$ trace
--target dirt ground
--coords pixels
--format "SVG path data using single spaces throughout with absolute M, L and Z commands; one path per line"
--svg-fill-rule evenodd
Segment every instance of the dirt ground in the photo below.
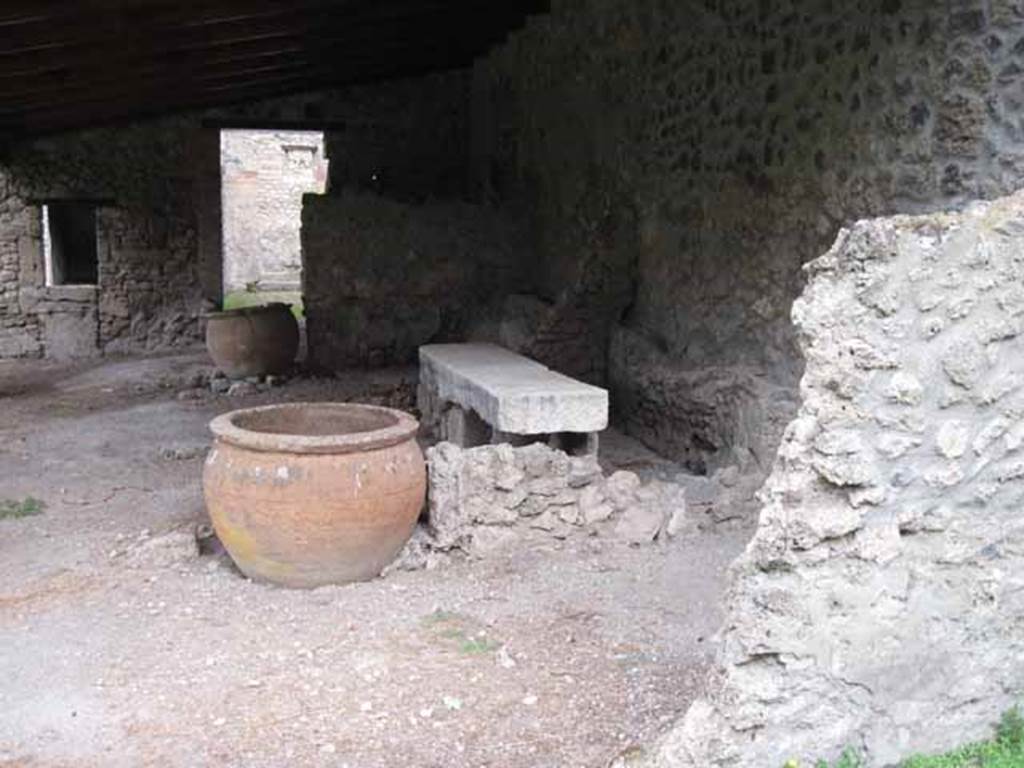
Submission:
M 246 581 L 223 556 L 197 552 L 194 530 L 205 518 L 200 482 L 209 419 L 223 411 L 276 400 L 361 400 L 401 404 L 411 398 L 413 373 L 402 370 L 330 380 L 302 380 L 265 392 L 230 397 L 199 388 L 205 356 L 190 354 L 68 366 L 42 362 L 0 362 L 0 503 L 33 497 L 45 503 L 42 514 L 0 521 L 0 766 L 347 766 L 351 768 L 470 766 L 502 768 L 604 766 L 665 730 L 700 692 L 721 618 L 718 606 L 727 567 L 750 535 L 743 525 L 708 525 L 670 543 L 639 549 L 601 540 L 556 542 L 486 562 L 455 562 L 435 570 L 395 573 L 368 583 L 294 592 Z M 629 455 L 621 441 L 610 443 L 610 454 Z

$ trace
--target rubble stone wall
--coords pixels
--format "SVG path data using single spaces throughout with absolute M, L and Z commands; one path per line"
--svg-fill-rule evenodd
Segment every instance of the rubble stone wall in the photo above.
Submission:
M 12 193 L 9 174 L 0 169 L 0 281 L 0 357 L 29 357 L 42 355 L 40 322 L 37 314 L 25 312 L 19 300 L 23 284 L 33 286 L 45 284 L 42 261 L 34 255 L 41 248 L 41 222 L 26 213 L 25 204 Z
M 0 357 L 49 355 L 55 357 L 96 355 L 103 351 L 145 351 L 195 343 L 199 338 L 198 312 L 200 293 L 195 264 L 196 231 L 190 191 L 191 120 L 181 118 L 40 140 L 17 148 L 0 172 L 0 264 Z M 95 201 L 98 267 L 97 287 L 89 293 L 63 286 L 46 287 L 43 260 L 41 202 L 51 199 L 81 199 Z
M 306 195 L 302 213 L 303 279 L 310 361 L 329 370 L 365 365 L 376 366 L 415 361 L 418 347 L 432 341 L 462 341 L 503 295 L 514 292 L 528 279 L 523 259 L 522 228 L 514 219 L 486 207 L 451 201 L 401 202 L 369 192 L 350 189 L 327 195 Z
M 458 549 L 476 557 L 484 558 L 509 548 L 526 546 L 531 536 L 565 539 L 573 535 L 601 535 L 633 545 L 642 545 L 680 534 L 688 525 L 685 489 L 680 485 L 653 480 L 645 484 L 633 472 L 619 471 L 605 477 L 595 456 L 574 457 L 540 443 L 517 447 L 506 444 L 463 448 L 444 442 L 428 449 L 430 547 L 440 550 Z
M 691 387 L 688 379 L 721 380 L 723 389 L 737 391 L 729 368 L 761 368 L 760 380 L 794 391 L 803 366 L 788 312 L 804 281 L 799 266 L 827 250 L 840 226 L 865 216 L 932 210 L 1010 192 L 1023 178 L 1024 140 L 1017 115 L 1024 100 L 1022 45 L 1024 13 L 1017 2 L 968 0 L 950 5 L 918 0 L 834 3 L 829 0 L 717 0 L 701 3 L 652 0 L 554 0 L 551 14 L 538 16 L 474 69 L 473 160 L 475 193 L 488 200 L 532 200 L 538 241 L 538 295 L 550 305 L 551 329 L 590 329 L 585 333 L 538 333 L 531 351 L 544 362 L 571 374 L 608 380 L 628 430 L 657 450 L 685 458 L 697 453 L 713 464 L 716 438 L 699 428 L 703 412 L 734 399 L 714 386 Z M 780 397 L 775 422 L 787 423 L 796 405 Z M 617 323 L 627 327 L 608 366 L 608 344 Z M 775 442 L 757 446 L 767 469 Z M 637 373 L 658 356 L 657 376 Z
M 329 187 L 333 191 L 348 188 L 369 191 L 404 202 L 420 202 L 431 198 L 466 199 L 468 185 L 470 71 L 455 70 L 414 79 L 348 88 L 343 99 L 335 100 L 324 111 L 335 125 L 325 134 L 326 154 L 330 160 Z
M 299 290 L 301 275 L 301 249 L 300 238 L 302 199 L 304 193 L 322 193 L 326 186 L 328 167 L 324 154 L 323 132 L 229 130 L 222 133 L 221 146 L 224 288 L 225 292 L 244 290 L 251 285 L 268 290 Z
M 842 231 L 830 252 L 807 265 L 808 286 L 793 307 L 793 316 L 806 362 L 799 416 L 789 425 L 764 492 L 765 503 L 755 537 L 734 568 L 716 680 L 708 699 L 697 703 L 659 749 L 657 766 L 780 766 L 789 759 L 834 759 L 845 746 L 863 751 L 870 766 L 893 765 L 911 753 L 933 753 L 991 735 L 994 722 L 1024 694 L 1024 516 L 1024 193 L 990 203 L 971 204 L 964 212 L 869 220 Z
M 468 74 L 462 71 L 369 86 L 358 86 L 49 137 L 12 146 L 0 164 L 0 358 L 112 352 L 145 352 L 195 344 L 202 340 L 201 311 L 222 299 L 219 127 L 236 121 L 301 122 L 331 127 L 324 140 L 340 159 L 332 173 L 339 186 L 373 187 L 373 172 L 386 157 L 390 168 L 405 170 L 388 175 L 393 186 L 421 192 L 426 184 L 465 191 L 466 163 L 465 122 Z M 48 199 L 86 199 L 98 201 L 98 289 L 91 295 L 45 288 L 39 203 Z M 414 120 L 425 119 L 429 128 L 416 132 Z M 96 339 L 88 350 L 84 341 Z

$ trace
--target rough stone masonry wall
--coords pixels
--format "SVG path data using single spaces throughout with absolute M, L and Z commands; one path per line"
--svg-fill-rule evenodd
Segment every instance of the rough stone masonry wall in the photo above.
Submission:
M 532 539 L 607 536 L 636 546 L 677 535 L 689 527 L 684 487 L 654 479 L 644 485 L 634 472 L 618 471 L 605 478 L 595 456 L 573 457 L 540 443 L 515 448 L 507 444 L 461 448 L 445 441 L 427 450 L 429 478 L 428 537 L 418 543 L 439 550 L 459 549 L 474 557 L 485 558 L 503 550 L 530 546 Z
M 299 290 L 301 274 L 301 245 L 300 240 L 302 197 L 304 193 L 322 193 L 326 186 L 328 168 L 324 155 L 323 132 L 230 130 L 222 133 L 221 147 L 224 284 L 225 293 L 242 290 L 253 284 L 266 290 Z
M 345 109 L 332 112 L 334 119 L 341 123 L 325 135 L 326 153 L 330 160 L 330 190 L 340 190 L 350 187 L 369 191 L 404 202 L 422 201 L 430 198 L 465 199 L 468 185 L 469 112 L 471 75 L 468 70 L 456 70 L 377 86 L 371 85 L 351 88 Z
M 307 94 L 198 113 L 72 133 L 13 145 L 0 163 L 0 357 L 54 355 L 67 348 L 67 333 L 73 328 L 81 343 L 93 338 L 92 353 L 119 351 L 144 352 L 197 343 L 201 338 L 200 318 L 204 305 L 222 298 L 219 130 L 213 125 L 235 120 L 327 124 L 332 130 L 325 140 L 336 148 L 340 160 L 334 174 L 339 185 L 371 183 L 363 158 L 388 158 L 393 168 L 418 168 L 418 180 L 465 178 L 465 141 L 437 139 L 464 134 L 467 73 L 453 72 L 414 79 Z M 99 215 L 99 285 L 91 294 L 44 287 L 39 201 L 50 198 L 103 199 Z M 430 129 L 415 133 L 410 128 L 410 114 L 437 117 Z M 429 147 L 439 148 L 433 163 L 429 162 Z M 401 176 L 411 185 L 412 171 Z
M 98 130 L 35 142 L 14 151 L 0 172 L 0 357 L 86 355 L 105 351 L 149 350 L 196 342 L 198 335 L 197 312 L 200 292 L 195 266 L 195 228 L 190 189 L 191 145 L 185 119 L 170 119 L 151 124 L 124 127 L 116 131 Z M 98 200 L 98 289 L 87 293 L 66 288 L 45 286 L 39 201 L 55 198 Z
M 41 353 L 39 319 L 34 315 L 27 315 L 20 306 L 19 297 L 22 283 L 35 284 L 42 281 L 39 271 L 40 265 L 31 256 L 21 257 L 33 243 L 39 241 L 41 233 L 37 228 L 34 233 L 31 228 L 31 219 L 26 217 L 24 204 L 12 193 L 9 175 L 0 170 L 0 230 L 5 234 L 0 239 L 0 357 L 12 357 L 35 356 Z
M 765 505 L 755 537 L 734 568 L 718 671 L 709 699 L 697 703 L 661 747 L 656 766 L 781 766 L 787 759 L 834 759 L 845 745 L 865 751 L 871 766 L 892 765 L 912 752 L 934 753 L 991 734 L 993 722 L 1024 693 L 1024 342 L 1024 193 L 956 213 L 869 220 L 841 232 L 832 250 L 808 266 L 809 285 L 792 310 L 806 362 L 799 416 L 789 425 L 765 491 Z
M 551 15 L 539 16 L 475 69 L 473 159 L 477 193 L 487 200 L 534 199 L 542 269 L 539 292 L 555 321 L 540 330 L 531 351 L 545 362 L 570 373 L 609 378 L 624 426 L 654 448 L 697 464 L 741 461 L 767 472 L 783 425 L 797 408 L 793 393 L 802 365 L 788 313 L 802 285 L 800 265 L 824 252 L 840 226 L 863 216 L 934 209 L 1010 191 L 1022 179 L 1024 144 L 1017 115 L 1024 100 L 1024 12 L 1016 1 L 935 3 L 928 0 L 717 0 L 669 3 L 658 0 L 555 0 Z M 776 403 L 755 430 L 743 426 L 756 401 Z M 590 332 L 546 333 L 559 327 Z M 720 455 L 730 445 L 742 456 Z
M 348 189 L 331 195 L 306 195 L 303 211 L 302 237 L 304 261 L 303 280 L 310 362 L 333 371 L 352 366 L 375 366 L 415 361 L 419 346 L 433 341 L 464 340 L 481 316 L 495 303 L 527 282 L 522 228 L 513 218 L 485 207 L 455 201 L 401 202 L 366 191 Z
M 530 283 L 531 266 L 525 224 L 516 210 L 468 204 L 470 72 L 457 71 L 376 90 L 344 116 L 344 125 L 324 135 L 330 164 L 329 193 L 304 197 L 302 234 L 303 276 L 310 360 L 319 367 L 336 370 L 352 366 L 375 366 L 412 362 L 420 345 L 434 341 L 501 337 L 499 308 L 509 294 L 523 291 Z

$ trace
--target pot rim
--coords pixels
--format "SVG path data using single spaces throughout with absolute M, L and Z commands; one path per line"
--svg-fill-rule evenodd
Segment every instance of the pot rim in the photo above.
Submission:
M 401 444 L 415 438 L 420 424 L 413 416 L 400 410 L 358 403 L 314 402 L 283 403 L 231 411 L 216 417 L 210 423 L 209 428 L 217 440 L 246 449 L 261 452 L 304 454 L 344 454 L 377 450 Z M 284 434 L 249 430 L 235 424 L 234 420 L 240 416 L 272 411 L 295 410 L 311 407 L 335 409 L 346 411 L 372 412 L 392 416 L 397 420 L 394 424 L 379 429 L 345 434 L 317 435 Z
M 203 317 L 207 319 L 222 319 L 227 318 L 242 317 L 253 314 L 260 314 L 269 311 L 279 312 L 283 308 L 291 313 L 291 305 L 285 302 L 276 301 L 270 303 L 224 310 L 213 310 L 205 312 Z

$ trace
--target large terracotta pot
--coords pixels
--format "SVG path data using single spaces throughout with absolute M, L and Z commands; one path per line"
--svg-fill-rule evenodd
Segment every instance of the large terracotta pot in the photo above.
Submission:
M 272 303 L 266 305 L 207 314 L 206 337 L 207 348 L 215 364 L 230 379 L 288 372 L 294 362 L 299 344 L 299 331 L 297 322 L 287 304 Z
M 396 556 L 410 537 L 425 500 L 426 480 L 423 455 L 415 439 L 418 422 L 402 411 L 357 404 L 310 404 L 302 403 L 238 410 L 215 418 L 210 425 L 216 441 L 205 463 L 203 482 L 206 505 L 218 536 L 241 571 L 252 578 L 294 587 L 312 587 L 374 578 Z

